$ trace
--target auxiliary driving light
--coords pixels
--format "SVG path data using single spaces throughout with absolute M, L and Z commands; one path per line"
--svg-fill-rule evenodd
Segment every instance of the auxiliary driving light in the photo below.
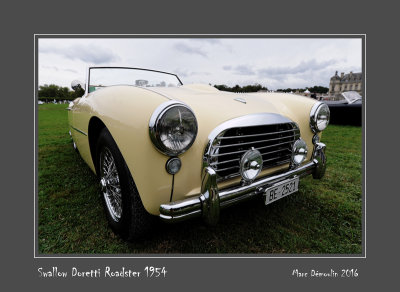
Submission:
M 304 140 L 300 138 L 294 143 L 292 151 L 292 164 L 295 166 L 297 166 L 301 164 L 305 159 L 308 151 L 307 146 Z
M 261 153 L 253 147 L 249 150 L 242 156 L 240 163 L 240 173 L 245 182 L 251 182 L 257 177 L 261 170 L 263 165 L 263 161 Z

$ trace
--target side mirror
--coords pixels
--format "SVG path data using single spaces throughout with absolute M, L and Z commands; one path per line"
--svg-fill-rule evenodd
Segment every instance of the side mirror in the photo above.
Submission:
M 71 88 L 75 91 L 80 90 L 82 90 L 80 89 L 85 90 L 85 84 L 82 82 L 78 80 L 73 80 L 71 83 Z

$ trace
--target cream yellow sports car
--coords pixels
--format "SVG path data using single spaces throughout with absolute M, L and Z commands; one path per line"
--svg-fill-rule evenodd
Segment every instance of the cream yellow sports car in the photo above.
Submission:
M 207 224 L 217 224 L 220 209 L 256 196 L 263 196 L 266 205 L 297 191 L 301 177 L 312 174 L 315 179 L 323 178 L 326 168 L 325 145 L 320 142 L 321 132 L 328 126 L 330 114 L 328 106 L 311 98 L 291 94 L 277 93 L 233 93 L 221 91 L 211 86 L 198 84 L 183 85 L 180 79 L 175 74 L 145 69 L 122 67 L 89 67 L 86 84 L 74 79 L 71 85 L 72 89 L 84 91 L 84 95 L 70 103 L 68 116 L 70 131 L 74 146 L 99 179 L 104 205 L 109 223 L 113 230 L 127 240 L 133 240 L 144 235 L 151 229 L 156 217 L 168 222 L 175 222 L 201 216 Z

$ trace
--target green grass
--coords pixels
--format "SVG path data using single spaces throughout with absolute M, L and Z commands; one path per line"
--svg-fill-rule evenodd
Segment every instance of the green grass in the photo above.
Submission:
M 167 224 L 160 222 L 148 239 L 139 242 L 128 243 L 115 236 L 107 224 L 99 195 L 100 191 L 95 176 L 73 149 L 68 132 L 66 105 L 39 105 L 38 124 L 39 161 L 38 166 L 39 183 L 38 196 L 39 219 L 38 227 L 39 253 L 48 254 L 82 253 L 87 254 L 104 254 L 119 253 L 144 254 L 189 253 L 193 254 L 214 253 L 289 254 L 293 253 L 314 254 L 362 254 L 362 192 L 361 188 L 362 166 L 362 132 L 360 127 L 338 126 L 330 125 L 323 135 L 322 142 L 326 143 L 328 162 L 326 176 L 321 180 L 314 180 L 310 177 L 302 179 L 298 193 L 267 206 L 259 198 L 221 211 L 220 224 L 212 228 L 206 226 L 199 220 L 193 220 L 177 224 Z

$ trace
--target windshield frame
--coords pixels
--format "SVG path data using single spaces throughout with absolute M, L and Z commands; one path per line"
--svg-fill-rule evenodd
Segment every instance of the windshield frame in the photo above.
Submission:
M 342 92 L 341 95 L 347 102 L 348 104 L 352 104 L 358 101 L 358 100 L 362 100 L 362 96 L 356 91 L 344 91 L 346 92 Z M 359 97 L 357 97 L 357 98 L 353 100 L 348 98 L 346 95 L 346 93 L 355 93 L 359 95 Z
M 87 68 L 87 75 L 85 87 L 85 96 L 89 94 L 89 93 L 90 73 L 91 69 L 129 69 L 147 71 L 165 74 L 171 75 L 176 77 L 180 84 L 180 85 L 184 85 L 183 84 L 180 78 L 175 74 L 167 72 L 156 70 L 149 69 L 143 68 L 130 67 L 118 66 L 92 66 Z M 131 85 L 134 86 L 136 85 Z

